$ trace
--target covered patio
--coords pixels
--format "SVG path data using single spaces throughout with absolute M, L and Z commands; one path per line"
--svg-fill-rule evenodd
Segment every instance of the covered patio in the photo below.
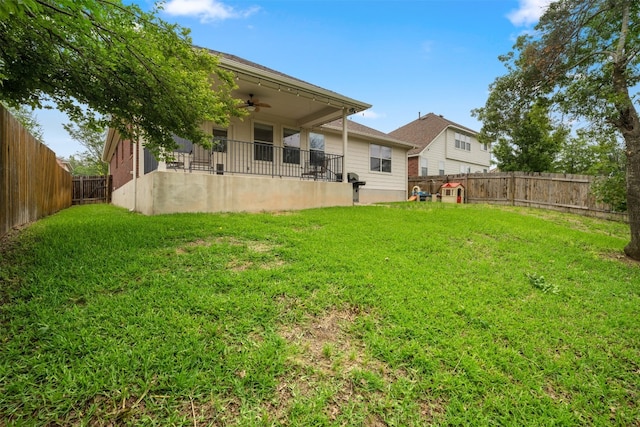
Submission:
M 283 178 L 294 178 L 318 181 L 333 182 L 342 182 L 344 155 L 328 153 L 318 150 L 305 150 L 295 147 L 283 147 L 267 144 L 225 139 L 214 139 L 212 148 L 207 149 L 176 137 L 176 142 L 180 145 L 180 149 L 171 153 L 170 160 L 164 162 L 164 170 L 171 171 L 192 172 L 202 172 L 219 175 L 254 175 Z M 163 162 L 157 162 L 153 163 L 153 159 L 149 159 L 151 163 L 147 172 L 158 169 L 163 170 Z

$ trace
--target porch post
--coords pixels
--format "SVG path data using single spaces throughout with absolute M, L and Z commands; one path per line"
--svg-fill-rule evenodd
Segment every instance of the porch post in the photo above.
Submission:
M 342 121 L 343 129 L 342 127 L 343 147 L 343 159 L 342 178 L 342 182 L 347 182 L 347 173 L 346 169 L 347 159 L 348 138 L 347 123 L 347 107 L 343 107 Z

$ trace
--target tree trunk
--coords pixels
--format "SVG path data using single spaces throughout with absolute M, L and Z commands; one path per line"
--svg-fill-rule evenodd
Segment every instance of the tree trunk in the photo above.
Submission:
M 614 72 L 614 84 L 617 89 L 617 91 L 626 102 L 620 103 L 618 108 L 619 116 L 614 122 L 616 126 L 621 133 L 625 141 L 626 149 L 626 182 L 627 208 L 629 219 L 631 241 L 624 249 L 626 255 L 636 260 L 640 260 L 640 119 L 631 99 L 628 94 L 628 90 L 626 86 L 626 81 L 623 73 L 616 69 Z
M 624 250 L 626 255 L 636 260 L 640 260 L 640 122 L 637 111 L 629 94 L 629 82 L 627 78 L 627 67 L 631 60 L 627 55 L 626 47 L 630 20 L 630 2 L 625 1 L 622 5 L 622 18 L 620 35 L 614 57 L 613 68 L 613 84 L 614 90 L 619 96 L 617 107 L 619 115 L 614 122 L 622 134 L 625 141 L 627 158 L 626 171 L 627 208 L 630 228 L 631 240 Z
M 631 132 L 623 133 L 626 144 L 627 161 L 626 172 L 627 206 L 631 236 L 631 240 L 624 250 L 626 255 L 636 260 L 640 260 L 640 129 L 636 128 L 635 132 Z M 636 124 L 638 123 L 636 114 Z

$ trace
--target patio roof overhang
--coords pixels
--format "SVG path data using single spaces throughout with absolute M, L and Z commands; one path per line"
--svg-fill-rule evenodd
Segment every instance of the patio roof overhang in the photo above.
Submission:
M 211 51 L 214 55 L 218 56 L 222 68 L 234 73 L 238 87 L 232 94 L 239 99 L 247 100 L 251 94 L 262 102 L 269 104 L 272 108 L 262 108 L 260 114 L 278 116 L 293 120 L 299 128 L 309 128 L 321 125 L 343 117 L 343 112 L 349 115 L 369 109 L 371 105 L 336 93 L 237 57 L 219 52 Z

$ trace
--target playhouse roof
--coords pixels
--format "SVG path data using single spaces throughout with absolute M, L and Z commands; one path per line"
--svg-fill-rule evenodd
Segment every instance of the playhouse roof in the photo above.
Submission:
M 460 183 L 454 182 L 450 182 L 442 185 L 442 188 L 450 188 L 465 187 Z

